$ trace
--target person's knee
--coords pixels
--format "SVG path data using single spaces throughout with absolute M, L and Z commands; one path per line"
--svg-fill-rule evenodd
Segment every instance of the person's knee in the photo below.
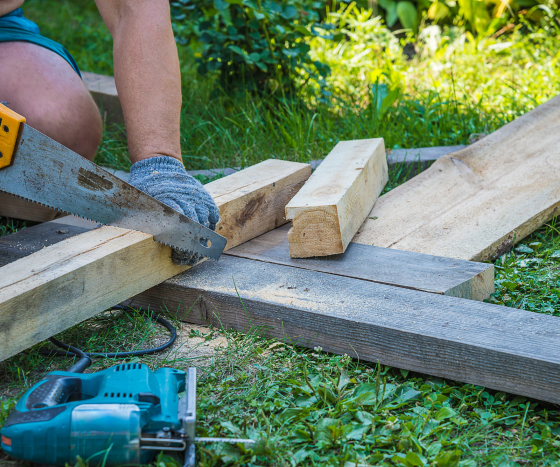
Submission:
M 102 137 L 102 123 L 100 114 L 89 92 L 81 79 L 64 59 L 55 53 L 37 45 L 23 42 L 0 43 L 0 61 L 3 65 L 0 69 L 0 100 L 8 101 L 12 109 L 25 117 L 29 125 L 92 161 Z
M 98 109 L 88 91 L 84 89 L 84 92 L 63 92 L 56 99 L 39 102 L 29 108 L 26 118 L 29 125 L 42 132 L 56 141 L 92 161 L 102 138 L 102 120 Z

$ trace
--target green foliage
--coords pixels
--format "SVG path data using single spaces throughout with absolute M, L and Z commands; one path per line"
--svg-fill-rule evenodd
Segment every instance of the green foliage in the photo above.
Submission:
M 39 26 L 42 35 L 55 40 L 67 48 L 78 64 L 81 70 L 109 75 L 113 75 L 113 61 L 112 38 L 101 17 L 93 0 L 66 0 L 57 2 L 41 0 L 26 0 L 22 7 L 25 15 Z
M 472 33 L 488 37 L 504 27 L 509 30 L 516 24 L 522 24 L 527 20 L 534 22 L 538 22 L 545 17 L 554 18 L 558 16 L 558 6 L 556 2 L 551 0 L 374 0 L 358 0 L 357 4 L 362 7 L 371 8 L 376 12 L 379 5 L 387 24 L 391 28 L 399 26 L 416 34 L 421 26 L 435 24 L 460 27 Z
M 280 2 L 269 0 L 178 0 L 172 2 L 174 20 L 176 24 L 176 35 L 180 44 L 195 39 L 203 44 L 202 50 L 197 59 L 199 74 L 204 75 L 210 72 L 218 72 L 221 86 L 227 90 L 250 90 L 270 92 L 278 88 L 285 93 L 295 93 L 296 77 L 321 82 L 330 70 L 319 62 L 311 59 L 307 39 L 318 34 L 319 11 L 324 7 L 324 2 L 315 0 L 288 0 Z
M 247 333 L 209 328 L 206 332 L 179 330 L 183 343 L 164 355 L 147 356 L 129 361 L 140 361 L 155 369 L 166 366 L 182 369 L 198 366 L 197 436 L 252 438 L 257 442 L 253 445 L 216 443 L 211 444 L 199 443 L 197 465 L 206 466 L 232 465 L 346 467 L 392 466 L 461 467 L 530 465 L 539 466 L 558 465 L 560 458 L 558 407 L 468 384 L 457 383 L 376 364 L 364 364 L 345 356 L 330 355 L 317 346 L 313 351 L 261 337 L 258 328 L 246 329 Z M 166 338 L 166 334 L 141 315 L 113 313 L 93 318 L 66 331 L 59 338 L 89 350 L 128 349 L 149 346 Z M 46 372 L 67 368 L 73 359 L 43 356 L 37 352 L 47 344 L 38 344 L 26 354 L 20 354 L 0 363 L 0 426 L 21 393 L 41 379 Z M 177 461 L 162 453 L 153 463 L 158 467 L 177 467 Z M 108 359 L 95 359 L 91 372 L 124 362 Z M 216 346 L 216 340 L 224 344 L 217 351 L 202 356 L 197 349 L 205 349 L 207 344 Z M 200 341 L 194 347 L 190 339 Z
M 27 222 L 8 218 L 0 217 L 0 237 L 11 234 L 23 229 L 29 224 L 33 225 L 33 222 Z

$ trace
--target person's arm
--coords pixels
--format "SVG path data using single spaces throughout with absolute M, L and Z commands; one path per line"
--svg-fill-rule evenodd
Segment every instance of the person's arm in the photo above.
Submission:
M 199 223 L 215 231 L 219 218 L 219 210 L 214 201 L 199 181 L 188 174 L 183 166 L 180 143 L 181 79 L 177 50 L 172 30 L 169 0 L 95 0 L 99 10 L 113 38 L 115 81 L 124 116 L 130 157 L 132 164 L 129 183 L 139 189 Z M 185 252 L 173 251 L 173 261 L 179 264 L 195 264 L 199 259 Z
M 130 158 L 132 163 L 157 155 L 170 156 L 182 162 L 180 142 L 181 78 L 177 50 L 171 26 L 169 0 L 96 0 L 97 7 L 113 38 L 114 68 L 115 80 L 124 115 Z

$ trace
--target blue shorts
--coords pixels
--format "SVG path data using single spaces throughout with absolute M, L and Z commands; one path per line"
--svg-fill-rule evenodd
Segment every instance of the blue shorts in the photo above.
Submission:
M 81 78 L 80 71 L 75 61 L 69 52 L 61 45 L 56 42 L 41 35 L 38 26 L 33 22 L 27 19 L 23 15 L 23 10 L 20 8 L 0 17 L 0 42 L 27 42 L 35 44 L 50 50 L 64 58 Z

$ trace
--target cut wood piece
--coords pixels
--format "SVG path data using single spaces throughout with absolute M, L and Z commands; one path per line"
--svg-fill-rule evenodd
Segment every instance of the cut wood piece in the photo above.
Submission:
M 311 167 L 307 164 L 270 159 L 211 183 L 204 186 L 220 207 L 220 215 L 221 219 L 215 231 L 228 239 L 227 249 L 232 248 L 246 241 L 286 223 L 284 209 L 286 205 L 300 189 L 311 174 Z
M 76 324 L 188 268 L 175 265 L 171 260 L 171 249 L 156 242 L 151 235 L 113 227 L 101 227 L 64 240 L 0 268 L 0 342 L 0 361 Z M 261 171 L 263 183 L 259 183 L 259 173 L 252 168 L 239 172 L 235 181 L 226 178 L 213 182 L 209 188 L 221 210 L 222 218 L 221 225 L 223 233 L 234 232 L 227 222 L 238 222 L 239 232 L 230 239 L 232 246 L 246 241 L 263 232 L 281 218 L 287 201 L 304 181 L 311 169 L 303 164 L 278 161 L 275 176 L 265 170 Z M 19 242 L 13 238 L 22 238 L 29 233 L 25 230 L 1 240 L 11 242 L 13 252 Z M 66 228 L 60 222 L 54 221 L 57 235 L 65 235 L 75 228 Z M 93 224 L 80 221 L 76 228 L 92 228 Z M 238 218 L 239 209 L 252 206 Z M 54 232 L 45 232 L 51 239 Z
M 113 76 L 108 76 L 87 72 L 82 72 L 82 78 L 97 105 L 98 106 L 105 124 L 109 123 L 123 125 L 124 121 L 123 111 L 117 91 L 115 81 Z
M 133 305 L 158 310 L 164 306 L 169 310 L 178 310 L 178 316 L 188 322 L 213 325 L 247 332 L 254 329 L 289 343 L 311 347 L 320 346 L 327 351 L 441 377 L 488 387 L 556 403 L 560 403 L 560 354 L 560 318 L 511 308 L 384 285 L 361 280 L 225 255 L 218 263 L 206 263 L 173 278 L 133 299 Z
M 171 249 L 154 241 L 152 236 L 138 232 L 112 227 L 103 227 L 73 237 L 3 267 L 0 271 L 0 338 L 2 342 L 0 349 L 0 361 L 68 328 L 131 296 L 140 292 L 186 269 L 186 267 L 174 265 L 170 259 Z
M 324 256 L 343 253 L 359 227 L 371 209 L 387 181 L 388 171 L 383 139 L 371 139 L 339 142 L 316 170 L 305 185 L 286 207 L 286 218 L 293 221 L 293 227 L 288 234 L 290 249 L 291 258 L 302 258 L 316 256 Z
M 64 213 L 18 197 L 5 192 L 0 191 L 0 217 L 6 217 L 37 222 L 47 222 L 64 215 Z
M 492 259 L 509 250 L 511 246 L 538 228 L 552 216 L 557 214 L 560 204 L 560 147 L 557 136 L 560 131 L 560 95 L 463 150 L 442 157 L 424 172 L 381 197 L 354 238 L 354 242 L 459 259 L 479 261 Z
M 294 259 L 290 258 L 286 233 L 289 227 L 285 226 L 267 233 L 228 251 L 228 255 L 300 268 L 348 277 L 357 278 L 378 283 L 467 299 L 482 300 L 487 299 L 494 290 L 494 266 L 490 264 L 465 261 L 401 251 L 354 243 L 350 243 L 344 254 L 320 258 Z

